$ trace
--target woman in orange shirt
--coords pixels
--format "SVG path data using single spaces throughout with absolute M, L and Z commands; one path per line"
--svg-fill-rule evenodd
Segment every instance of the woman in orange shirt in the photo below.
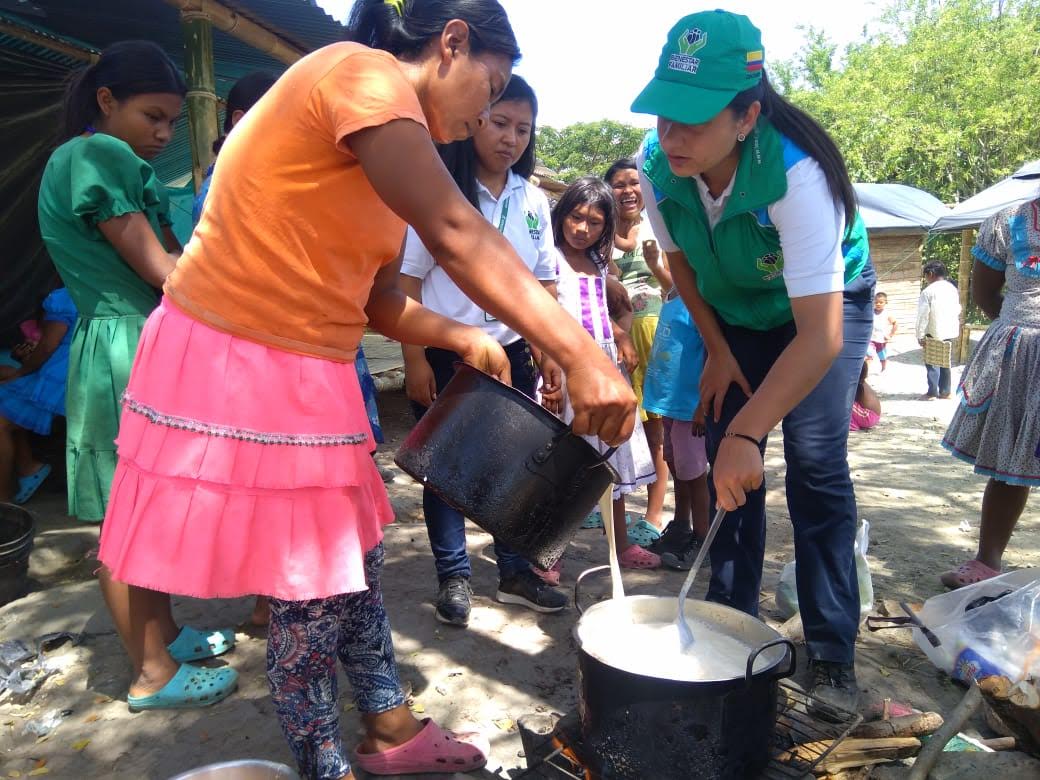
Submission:
M 116 472 L 99 557 L 144 605 L 164 598 L 157 591 L 213 598 L 263 594 L 272 598 L 267 674 L 281 725 L 305 778 L 353 778 L 339 732 L 335 657 L 344 663 L 367 734 L 358 749 L 358 764 L 369 773 L 387 774 L 474 769 L 486 761 L 487 741 L 452 734 L 411 716 L 400 687 L 379 584 L 383 528 L 393 512 L 369 452 L 373 445 L 352 361 L 366 323 L 393 339 L 450 349 L 478 367 L 508 380 L 508 360 L 498 343 L 478 330 L 430 313 L 397 288 L 398 261 L 407 222 L 469 297 L 552 356 L 568 375 L 577 432 L 620 443 L 632 430 L 636 402 L 614 367 L 526 269 L 503 237 L 467 202 L 442 164 L 433 144 L 465 138 L 487 120 L 489 105 L 503 92 L 519 52 L 505 12 L 495 0 L 360 0 L 351 11 L 351 42 L 330 45 L 296 62 L 245 116 L 222 149 L 203 216 L 145 328 L 126 395 Z M 227 694 L 211 685 L 210 670 L 176 665 L 158 647 L 130 686 L 133 706 L 192 706 Z M 156 643 L 147 618 L 125 628 L 135 645 Z M 143 234 L 146 252 L 160 249 Z

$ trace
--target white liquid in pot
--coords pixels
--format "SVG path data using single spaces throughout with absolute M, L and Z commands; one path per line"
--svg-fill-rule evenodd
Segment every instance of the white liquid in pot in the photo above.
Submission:
M 692 682 L 744 678 L 748 659 L 753 648 L 734 637 L 719 633 L 719 627 L 689 618 L 689 624 L 695 639 L 693 646 L 683 652 L 677 626 L 673 623 L 633 623 L 619 627 L 615 623 L 608 637 L 602 630 L 582 631 L 582 644 L 584 649 L 599 660 L 609 665 L 632 673 L 672 680 Z M 759 656 L 755 663 L 755 672 L 765 669 L 774 657 L 776 651 L 769 650 Z

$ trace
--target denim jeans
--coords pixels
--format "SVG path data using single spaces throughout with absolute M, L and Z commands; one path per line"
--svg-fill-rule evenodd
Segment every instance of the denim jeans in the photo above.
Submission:
M 462 514 L 447 504 L 428 488 L 423 489 L 423 509 L 439 582 L 455 576 L 471 578 L 471 566 L 466 549 L 465 520 Z M 513 387 L 532 397 L 535 393 L 537 376 L 529 347 L 523 339 L 504 348 L 510 361 Z M 437 348 L 427 348 L 426 357 L 433 370 L 438 393 L 442 390 L 454 374 L 454 364 L 461 358 L 455 353 Z M 531 568 L 528 561 L 496 539 L 494 547 L 500 579 L 506 579 Z M 417 420 L 425 413 L 426 408 L 412 401 L 412 408 Z
M 849 283 L 844 293 L 844 344 L 840 354 L 816 387 L 783 420 L 787 500 L 793 526 L 797 571 L 797 591 L 809 655 L 812 659 L 852 663 L 860 609 L 854 554 L 857 510 L 847 459 L 847 442 L 851 409 L 872 328 L 875 273 L 869 264 L 858 278 Z M 766 538 L 765 485 L 748 493 L 745 505 L 727 515 L 710 550 L 712 573 L 707 598 L 757 616 Z M 793 322 L 768 331 L 755 331 L 720 323 L 727 343 L 751 387 L 756 390 L 797 331 Z M 709 459 L 713 465 L 725 431 L 748 399 L 734 384 L 727 393 L 719 422 L 709 419 L 706 427 Z M 716 500 L 714 483 L 710 480 L 712 505 Z
M 941 396 L 948 396 L 951 392 L 951 369 L 947 367 L 941 367 L 926 364 L 927 383 L 928 387 L 927 394 L 932 397 Z

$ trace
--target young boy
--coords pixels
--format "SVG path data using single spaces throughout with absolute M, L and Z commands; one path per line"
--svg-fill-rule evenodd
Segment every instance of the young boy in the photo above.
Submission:
M 887 295 L 883 292 L 878 292 L 875 297 L 874 306 L 874 321 L 871 339 L 872 353 L 877 355 L 882 373 L 887 365 L 887 344 L 897 332 L 898 324 L 894 317 L 885 311 L 887 304 Z M 872 355 L 867 355 L 869 360 Z
M 704 435 L 704 417 L 700 405 L 699 383 L 705 360 L 704 343 L 677 291 L 673 288 L 665 297 L 644 380 L 643 403 L 645 410 L 662 416 L 664 425 L 664 454 L 674 482 L 675 515 L 660 537 L 648 549 L 660 556 L 663 564 L 674 569 L 687 570 L 691 567 L 701 543 L 708 530 L 709 507 L 708 466 Z

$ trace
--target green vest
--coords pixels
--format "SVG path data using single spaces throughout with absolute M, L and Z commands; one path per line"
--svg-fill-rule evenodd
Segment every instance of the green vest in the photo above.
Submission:
M 808 155 L 762 118 L 743 147 L 731 194 L 719 223 L 711 229 L 694 178 L 674 176 L 659 145 L 656 132 L 652 131 L 644 143 L 644 173 L 652 184 L 657 207 L 672 238 L 696 272 L 700 294 L 726 323 L 755 330 L 769 330 L 790 322 L 794 318 L 783 278 L 784 261 L 779 233 L 768 217 L 767 207 L 784 197 L 787 191 L 787 170 Z M 858 277 L 869 259 L 866 229 L 858 213 L 847 229 L 843 241 L 846 284 Z

